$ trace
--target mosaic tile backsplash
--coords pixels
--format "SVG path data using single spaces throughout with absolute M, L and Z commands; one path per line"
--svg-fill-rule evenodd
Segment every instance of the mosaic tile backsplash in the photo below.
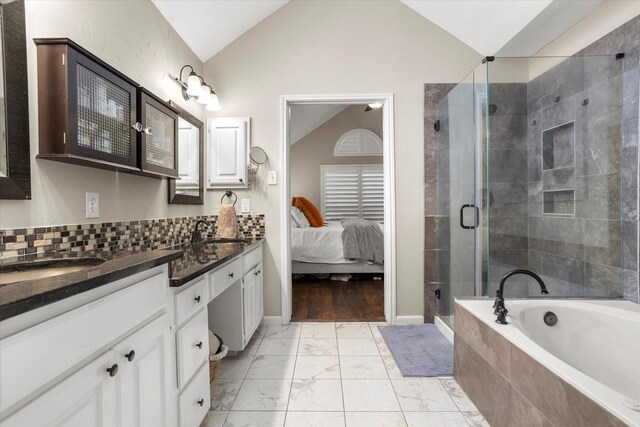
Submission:
M 152 249 L 161 249 L 189 241 L 196 221 L 203 218 L 210 222 L 210 226 L 200 226 L 203 239 L 214 238 L 217 215 L 204 216 L 183 217 L 82 224 L 12 229 L 0 229 L 0 260 L 22 255 L 46 253 L 62 251 L 86 251 L 90 250 L 107 251 L 118 251 L 125 250 L 134 252 Z M 261 214 L 243 214 L 238 216 L 240 236 L 247 238 L 259 238 L 265 236 L 265 216 Z

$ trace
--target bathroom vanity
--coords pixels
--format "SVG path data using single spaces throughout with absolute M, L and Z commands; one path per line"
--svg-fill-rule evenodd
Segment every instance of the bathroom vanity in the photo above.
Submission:
M 210 406 L 208 330 L 211 326 L 228 343 L 242 343 L 248 340 L 262 318 L 262 283 L 260 279 L 262 251 L 262 239 L 230 243 L 207 242 L 139 253 L 87 253 L 80 257 L 71 253 L 64 254 L 69 264 L 92 257 L 105 257 L 104 262 L 65 274 L 0 286 L 0 421 L 3 426 L 75 425 L 90 426 L 199 426 Z M 225 319 L 214 316 L 217 298 L 225 298 L 235 316 Z M 241 295 L 236 301 L 225 296 Z

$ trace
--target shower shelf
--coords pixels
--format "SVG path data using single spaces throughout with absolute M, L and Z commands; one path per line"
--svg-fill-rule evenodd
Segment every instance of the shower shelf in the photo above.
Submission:
M 575 190 L 571 189 L 566 190 L 553 190 L 543 191 L 543 214 L 553 216 L 575 216 Z
M 549 170 L 569 167 L 574 165 L 575 132 L 574 127 L 574 122 L 572 121 L 546 130 L 542 132 L 542 166 L 543 170 Z

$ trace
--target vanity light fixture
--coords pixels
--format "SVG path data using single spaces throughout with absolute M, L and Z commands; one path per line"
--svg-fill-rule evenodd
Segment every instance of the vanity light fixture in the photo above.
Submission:
M 174 78 L 175 82 L 181 86 L 183 98 L 187 101 L 192 98 L 196 98 L 198 103 L 205 105 L 208 111 L 217 111 L 221 109 L 220 103 L 216 94 L 212 87 L 205 82 L 203 78 L 195 73 L 195 71 L 191 65 L 184 65 L 181 69 L 178 77 Z M 190 69 L 186 82 L 183 79 L 183 73 L 186 68 Z
M 383 105 L 383 103 L 369 103 L 365 109 L 366 112 L 381 108 Z

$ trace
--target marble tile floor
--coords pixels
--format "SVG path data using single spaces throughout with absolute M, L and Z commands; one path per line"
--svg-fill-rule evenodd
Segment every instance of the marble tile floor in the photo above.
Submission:
M 200 427 L 470 427 L 485 427 L 489 425 L 452 377 L 424 378 L 403 378 L 377 328 L 381 323 L 306 323 L 260 327 L 245 350 L 240 354 L 224 359 L 219 366 L 214 383 L 211 387 L 211 408 Z

